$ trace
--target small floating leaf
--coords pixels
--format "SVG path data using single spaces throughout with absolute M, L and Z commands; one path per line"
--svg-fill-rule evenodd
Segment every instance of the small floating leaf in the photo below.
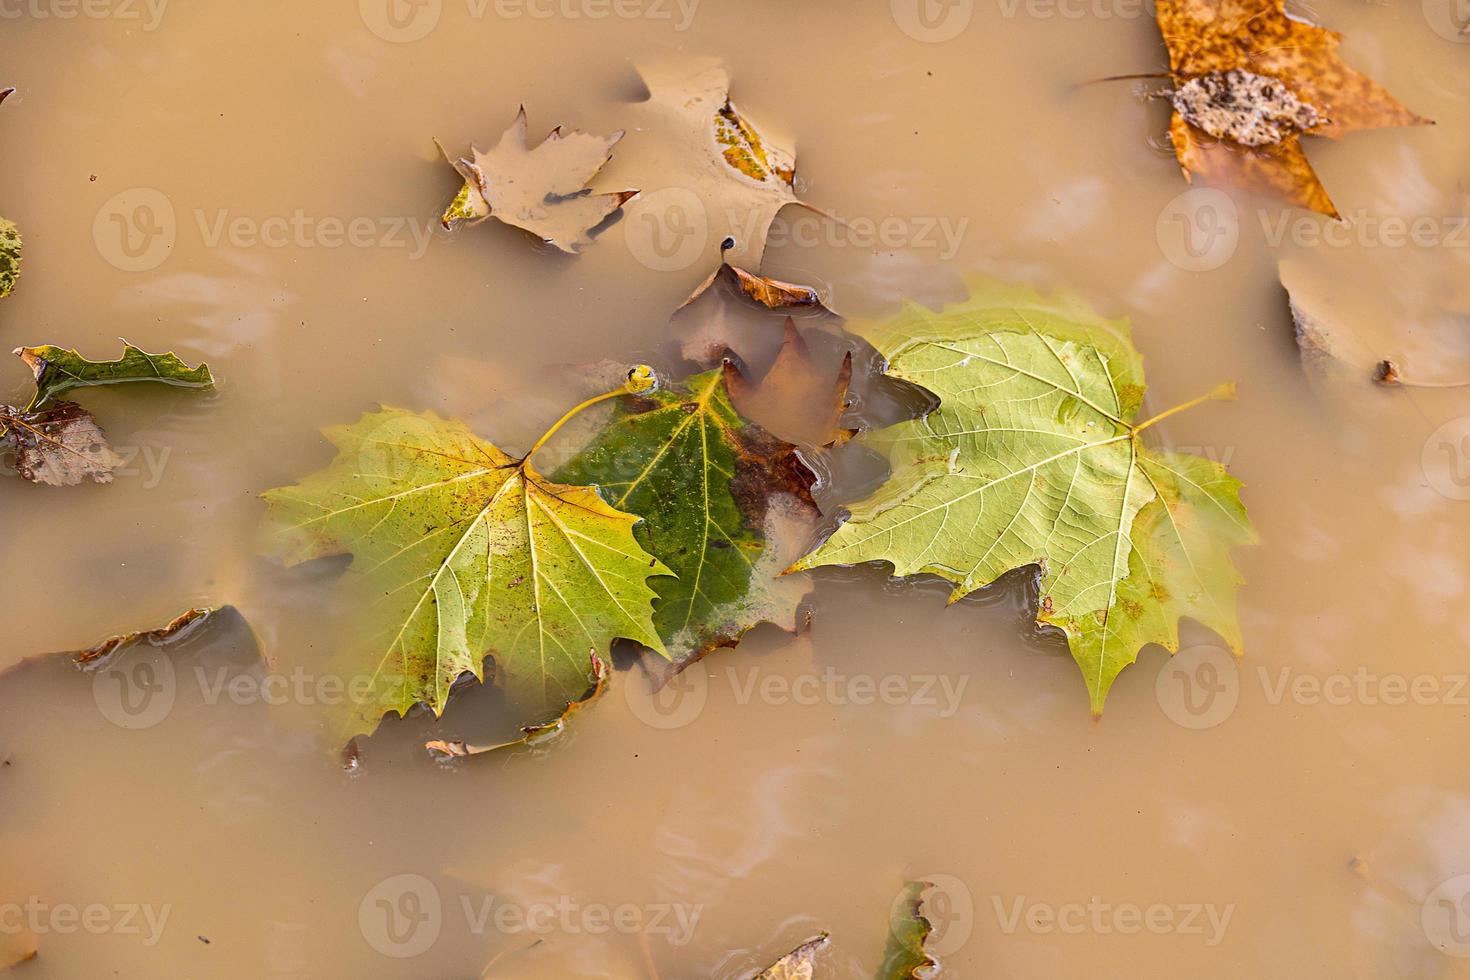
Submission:
M 121 358 L 109 361 L 91 361 L 76 351 L 50 345 L 16 348 L 13 352 L 31 368 L 37 386 L 32 408 L 41 405 L 51 398 L 76 388 L 136 382 L 154 382 L 195 389 L 213 388 L 214 381 L 207 363 L 191 368 L 173 353 L 151 354 L 125 342 Z

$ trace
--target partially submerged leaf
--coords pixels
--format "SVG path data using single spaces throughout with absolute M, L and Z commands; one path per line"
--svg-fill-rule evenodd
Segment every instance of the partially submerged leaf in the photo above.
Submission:
M 652 130 L 662 130 L 655 161 L 647 149 L 640 172 L 672 172 L 667 179 L 644 181 L 644 189 L 678 187 L 695 195 L 705 208 L 709 244 L 733 240 L 728 256 L 740 265 L 759 269 L 770 226 L 779 210 L 791 203 L 817 210 L 799 199 L 795 189 L 795 154 L 777 145 L 730 102 L 730 76 L 722 64 L 711 60 L 695 64 L 646 66 L 639 69 L 650 96 L 644 108 Z
M 753 980 L 813 980 L 817 954 L 829 944 L 829 933 L 822 932 L 799 945 L 756 976 Z
M 1282 0 L 1158 0 L 1156 18 L 1168 50 L 1176 87 L 1170 133 L 1177 158 L 1186 176 L 1276 196 L 1294 205 L 1337 217 L 1338 213 L 1305 156 L 1299 140 L 1303 134 L 1336 137 L 1360 129 L 1426 124 L 1431 122 L 1402 106 L 1379 84 L 1349 67 L 1336 53 L 1342 35 L 1288 16 Z
M 161 627 L 130 632 L 109 637 L 93 647 L 75 654 L 74 661 L 78 666 L 93 669 L 110 661 L 115 655 L 132 647 L 142 644 L 159 647 L 182 641 L 207 624 L 217 610 L 205 607 L 198 607 L 189 609 Z
M 548 722 L 521 727 L 522 737 L 508 742 L 486 745 L 470 744 L 462 740 L 432 740 L 424 744 L 429 753 L 446 758 L 456 758 L 482 754 L 502 749 L 521 747 L 541 749 L 556 741 L 565 733 L 570 718 L 601 696 L 607 685 L 608 665 L 592 650 L 590 656 L 592 684 L 582 696 L 568 702 L 560 715 Z
M 801 306 L 822 306 L 820 296 L 813 288 L 751 273 L 728 263 L 723 262 L 680 306 L 680 310 L 695 301 L 718 282 L 739 290 L 752 300 L 772 310 Z
M 22 239 L 18 228 L 7 219 L 0 218 L 0 298 L 7 296 L 15 288 L 21 271 L 22 249 Z
M 76 388 L 135 382 L 154 382 L 195 389 L 213 388 L 213 379 L 207 363 L 190 368 L 173 353 L 151 354 L 125 342 L 121 358 L 109 361 L 93 361 L 82 357 L 77 351 L 50 345 L 17 348 L 12 352 L 20 357 L 32 371 L 36 386 L 32 407 L 39 406 L 54 397 Z
M 1304 369 L 1313 380 L 1335 380 L 1356 377 L 1359 381 L 1368 379 L 1370 366 L 1377 358 L 1363 344 L 1362 339 L 1353 333 L 1329 296 L 1323 295 L 1314 282 L 1307 278 L 1308 270 L 1295 263 L 1284 261 L 1279 264 L 1280 279 L 1286 291 L 1293 327 L 1293 334 Z
M 96 483 L 110 483 L 113 479 L 113 471 L 124 462 L 111 448 L 95 418 L 85 409 L 73 402 L 60 401 L 38 411 L 28 411 L 0 405 L 0 449 L 14 454 L 16 471 L 29 482 L 58 486 L 74 486 L 89 478 Z
M 528 144 L 526 110 L 521 106 L 513 123 L 489 151 L 480 151 L 472 146 L 468 157 L 454 158 L 440 145 L 440 151 L 465 183 L 444 213 L 441 222 L 448 229 L 463 221 L 473 224 L 490 217 L 531 232 L 563 251 L 575 253 L 591 242 L 590 232 L 615 212 L 638 191 L 593 194 L 586 185 L 611 157 L 612 149 L 623 137 L 621 130 L 605 138 L 580 131 L 563 132 L 559 125 L 535 148 Z
M 1240 483 L 1210 459 L 1146 447 L 1141 433 L 1161 417 L 1136 423 L 1144 389 L 1141 359 L 1131 344 L 1126 321 L 1105 321 L 1070 299 L 1049 300 L 1024 289 L 977 281 L 967 302 L 937 312 L 912 304 L 885 322 L 855 327 L 888 361 L 888 375 L 924 387 L 941 399 L 937 410 L 863 438 L 890 458 L 891 477 L 873 496 L 851 508 L 850 519 L 794 569 L 887 560 L 898 575 L 933 573 L 954 583 L 953 602 L 1017 567 L 1041 566 L 1040 622 L 1062 629 L 1085 679 L 1094 713 L 1100 713 L 1114 677 L 1150 642 L 1178 649 L 1177 619 L 1188 615 L 1219 633 L 1236 652 L 1242 644 L 1234 603 L 1239 577 L 1230 560 L 1230 548 L 1256 540 L 1238 493 Z
M 894 908 L 882 965 L 875 980 L 924 980 L 937 975 L 938 962 L 924 947 L 934 927 L 923 909 L 923 893 L 928 883 L 917 881 L 908 884 Z
M 1390 313 L 1373 293 L 1382 283 L 1345 281 L 1310 262 L 1287 258 L 1278 264 L 1281 285 L 1286 291 L 1293 333 L 1307 381 L 1321 391 L 1348 391 L 1374 380 L 1390 384 L 1397 376 L 1397 361 L 1385 361 L 1385 354 L 1401 352 L 1407 331 L 1404 321 L 1384 318 Z M 1385 362 L 1395 366 L 1389 373 L 1383 370 Z
M 672 320 L 680 337 L 681 354 L 684 358 L 704 367 L 716 366 L 731 351 L 748 357 L 752 331 L 759 331 L 763 319 L 772 319 L 768 313 L 792 310 L 801 315 L 832 315 L 813 288 L 756 275 L 727 264 L 723 264 L 675 310 Z
M 846 441 L 851 433 L 840 428 L 840 420 L 847 404 L 847 395 L 852 373 L 852 352 L 846 353 L 833 378 L 824 373 L 792 319 L 787 317 L 782 345 L 776 359 L 758 383 L 751 382 L 737 364 L 727 360 L 725 366 L 726 382 L 733 405 L 746 417 L 781 420 L 780 434 L 798 444 L 826 447 Z
M 809 491 L 813 478 L 792 448 L 741 417 L 732 404 L 720 369 L 624 401 L 594 440 L 555 474 L 559 481 L 596 485 L 612 506 L 644 517 L 633 536 L 678 577 L 655 580 L 654 624 L 676 664 L 692 660 L 719 646 L 733 645 L 751 626 L 768 621 L 793 632 L 797 627 L 796 609 L 809 587 L 804 581 L 779 576 L 806 544 L 819 516 Z
M 39 937 L 27 927 L 18 923 L 5 930 L 0 930 L 0 971 L 7 971 L 16 966 L 36 958 L 39 952 Z
M 466 673 L 481 679 L 485 656 L 494 657 L 494 679 L 521 708 L 538 713 L 579 696 L 588 687 L 588 649 L 605 651 L 616 637 L 627 638 L 664 652 L 651 620 L 653 592 L 646 579 L 670 573 L 634 539 L 635 516 L 608 507 L 592 488 L 551 483 L 524 460 L 515 460 L 456 421 L 389 407 L 325 432 L 339 453 L 328 467 L 292 486 L 266 492 L 268 538 L 288 564 L 341 553 L 354 556 L 346 577 L 360 604 L 361 640 L 343 652 L 342 676 L 366 675 L 370 691 L 347 720 L 347 736 L 371 731 L 386 711 L 404 712 L 420 701 L 442 714 L 453 682 Z

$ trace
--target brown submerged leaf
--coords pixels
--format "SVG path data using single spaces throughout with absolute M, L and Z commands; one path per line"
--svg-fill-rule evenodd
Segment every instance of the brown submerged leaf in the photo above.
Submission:
M 678 188 L 694 195 L 706 210 L 708 245 L 733 239 L 730 256 L 743 266 L 759 269 L 770 225 L 779 211 L 788 204 L 799 204 L 820 214 L 824 213 L 799 199 L 795 187 L 795 154 L 774 142 L 731 102 L 729 71 L 718 61 L 639 67 L 650 97 L 643 107 L 649 129 L 659 136 L 637 151 L 641 157 L 634 172 L 668 174 L 661 181 L 644 181 L 645 196 L 654 202 L 657 189 Z
M 59 486 L 75 486 L 89 478 L 97 483 L 111 483 L 113 470 L 124 462 L 108 444 L 100 427 L 90 412 L 73 402 L 61 401 L 41 410 L 26 412 L 0 405 L 0 447 L 14 453 L 17 473 L 30 482 Z
M 743 292 L 746 296 L 769 309 L 775 310 L 799 306 L 823 306 L 817 291 L 811 287 L 757 275 L 723 262 L 719 268 L 713 273 L 680 304 L 679 310 L 691 304 L 718 282 Z
M 425 743 L 425 749 L 434 755 L 447 759 L 472 756 L 515 747 L 543 748 L 560 738 L 565 731 L 569 719 L 603 694 L 607 684 L 608 667 L 594 649 L 590 651 L 592 684 L 581 698 L 569 701 L 560 715 L 549 722 L 522 727 L 522 737 L 508 742 L 485 745 L 473 745 L 461 740 L 432 740 Z
M 725 379 L 731 400 L 741 414 L 758 421 L 771 420 L 766 427 L 775 429 L 784 438 L 794 443 L 812 446 L 830 447 L 846 441 L 853 433 L 840 427 L 840 419 L 847 405 L 847 395 L 852 373 L 852 352 L 846 353 L 834 379 L 820 367 L 792 318 L 785 320 L 783 342 L 776 359 L 758 383 L 751 382 L 733 360 L 725 360 Z
M 585 186 L 610 159 L 613 147 L 623 138 L 621 131 L 605 137 L 555 127 L 542 143 L 533 148 L 528 144 L 526 112 L 522 106 L 513 122 L 493 148 L 483 152 L 471 146 L 469 158 L 454 158 L 436 141 L 443 156 L 464 180 L 464 185 L 441 217 L 444 227 L 452 228 L 461 221 L 473 224 L 490 217 L 531 232 L 563 251 L 576 253 L 592 241 L 589 233 L 638 192 L 633 190 L 595 195 Z
M 731 350 L 744 358 L 749 356 L 750 332 L 761 330 L 760 320 L 773 321 L 771 314 L 790 310 L 801 316 L 836 318 L 836 314 L 824 304 L 816 290 L 811 287 L 756 275 L 723 262 L 675 311 L 672 318 L 679 335 L 682 357 L 702 366 L 718 365 Z
M 1285 12 L 1283 0 L 1157 0 L 1157 22 L 1166 43 L 1176 87 L 1170 133 L 1176 154 L 1187 179 L 1197 176 L 1207 183 L 1229 185 L 1270 195 L 1335 218 L 1340 216 L 1302 150 L 1299 139 L 1304 133 L 1335 138 L 1355 130 L 1431 123 L 1397 102 L 1381 85 L 1348 66 L 1336 53 L 1342 35 L 1292 18 Z

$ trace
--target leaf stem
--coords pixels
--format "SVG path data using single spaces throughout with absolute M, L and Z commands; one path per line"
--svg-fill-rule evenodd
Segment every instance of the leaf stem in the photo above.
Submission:
M 1444 381 L 1422 381 L 1403 378 L 1397 363 L 1391 360 L 1384 360 L 1377 365 L 1374 380 L 1379 384 L 1386 387 L 1405 387 L 1439 389 L 1465 387 L 1470 386 L 1470 380 Z
M 534 454 L 544 446 L 565 424 L 582 411 L 596 404 L 628 394 L 640 394 L 651 390 L 657 386 L 657 377 L 652 368 L 645 364 L 640 364 L 631 369 L 624 384 L 617 389 L 591 397 L 573 407 L 552 425 L 520 460 L 519 465 L 524 466 Z
M 1107 76 L 1073 84 L 1074 89 L 1102 83 L 1127 80 L 1162 79 L 1171 79 L 1175 77 L 1172 73 L 1165 72 L 1161 73 L 1150 73 L 1126 74 Z
M 1208 393 L 1176 406 L 1154 416 L 1133 428 L 1134 435 L 1171 416 L 1208 401 L 1215 400 L 1227 400 L 1235 398 L 1236 386 L 1232 381 L 1218 385 Z

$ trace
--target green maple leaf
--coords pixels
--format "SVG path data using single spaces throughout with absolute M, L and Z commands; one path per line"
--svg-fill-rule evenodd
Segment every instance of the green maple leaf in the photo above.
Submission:
M 151 354 L 125 342 L 122 357 L 109 361 L 91 361 L 73 350 L 50 345 L 17 348 L 12 352 L 20 357 L 33 372 L 36 386 L 32 407 L 41 405 L 56 396 L 76 388 L 137 382 L 153 382 L 194 389 L 213 388 L 213 378 L 207 363 L 191 368 L 173 353 Z
M 721 646 L 734 645 L 745 631 L 764 621 L 795 631 L 797 606 L 809 589 L 804 581 L 778 577 L 808 542 L 819 515 L 809 493 L 812 477 L 791 447 L 740 416 L 730 401 L 724 370 L 716 369 L 620 403 L 613 417 L 581 452 L 553 475 L 560 481 L 597 485 L 611 505 L 646 518 L 634 531 L 640 543 L 678 576 L 657 580 L 654 622 L 673 659 L 681 663 Z
M 328 467 L 293 486 L 268 491 L 268 539 L 288 564 L 345 552 L 354 558 L 348 572 L 365 623 L 360 639 L 340 659 L 343 677 L 360 679 L 347 734 L 370 731 L 386 711 L 404 712 L 420 701 L 442 714 L 453 682 L 467 672 L 480 679 L 485 656 L 494 658 L 494 677 L 518 707 L 539 713 L 582 696 L 589 683 L 589 651 L 605 652 L 614 638 L 622 636 L 663 652 L 650 618 L 653 593 L 646 579 L 670 573 L 633 539 L 635 516 L 610 508 L 591 487 L 553 484 L 523 460 L 513 459 L 457 421 L 387 408 L 326 432 L 340 453 Z
M 1094 713 L 1100 713 L 1112 681 L 1148 642 L 1178 649 L 1178 617 L 1189 616 L 1216 631 L 1238 653 L 1242 644 L 1234 600 L 1241 578 L 1230 562 L 1230 548 L 1257 540 L 1238 495 L 1240 484 L 1213 460 L 1146 447 L 1141 433 L 1172 410 L 1143 423 L 1135 422 L 1144 391 L 1142 360 L 1132 346 L 1126 321 L 1105 321 L 1071 299 L 1045 299 L 1027 290 L 979 281 L 966 302 L 937 312 L 912 304 L 884 323 L 856 328 L 887 359 L 889 375 L 925 387 L 940 398 L 940 408 L 922 418 L 885 428 L 866 440 L 889 455 L 891 476 L 828 540 L 794 568 L 887 560 L 899 575 L 937 573 L 956 585 L 951 602 L 1018 567 L 1041 566 L 1040 622 L 1061 628 L 1086 681 Z M 1233 389 L 1225 385 L 1206 397 L 1228 396 Z

